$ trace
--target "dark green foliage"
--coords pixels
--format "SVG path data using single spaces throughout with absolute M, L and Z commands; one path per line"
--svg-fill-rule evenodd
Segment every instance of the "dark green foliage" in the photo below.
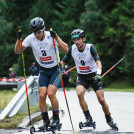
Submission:
M 86 34 L 87 42 L 94 44 L 100 56 L 103 66 L 103 73 L 105 72 L 125 55 L 126 55 L 125 60 L 121 62 L 118 66 L 105 76 L 103 80 L 105 85 L 108 82 L 115 80 L 127 80 L 133 82 L 133 75 L 134 71 L 133 67 L 134 61 L 134 33 L 134 2 L 131 0 L 114 0 L 110 1 L 104 0 L 79 0 L 75 1 L 71 0 L 63 0 L 65 1 L 57 0 L 1 0 L 0 3 L 0 56 L 1 54 L 0 63 L 1 63 L 0 70 L 0 77 L 8 76 L 8 68 L 13 67 L 18 75 L 23 75 L 23 70 L 22 66 L 21 55 L 14 55 L 14 47 L 16 40 L 16 35 L 17 29 L 21 27 L 24 35 L 23 39 L 32 32 L 29 29 L 29 23 L 31 19 L 38 16 L 44 18 L 46 25 L 46 30 L 48 30 L 51 26 L 57 33 L 70 47 L 73 43 L 70 35 L 73 30 L 77 28 L 83 29 Z M 31 48 L 26 49 L 24 52 L 26 68 L 26 74 L 28 74 L 28 69 L 33 61 L 36 61 L 32 53 Z M 74 62 L 72 59 L 69 64 L 70 68 L 74 66 Z M 75 82 L 75 77 L 72 77 L 72 86 L 74 86 Z M 60 51 L 60 56 L 62 60 L 64 52 Z M 77 74 L 73 70 L 72 75 Z
M 85 4 L 86 10 L 87 11 L 82 14 L 81 21 L 82 27 L 83 27 L 87 34 L 87 39 L 95 45 L 98 51 L 102 61 L 103 67 L 104 72 L 110 68 L 112 66 L 121 58 L 125 55 L 130 55 L 129 53 L 130 49 L 129 48 L 132 44 L 133 46 L 132 38 L 133 38 L 132 34 L 134 31 L 134 24 L 133 22 L 134 20 L 132 16 L 134 15 L 134 4 L 133 2 L 129 0 L 119 1 L 110 1 L 108 2 L 104 1 L 92 0 L 88 0 Z M 131 66 L 126 64 L 130 64 L 133 62 L 132 57 L 131 59 L 132 61 L 126 62 L 130 56 L 126 56 L 125 62 L 126 63 L 119 65 L 123 67 L 118 67 L 114 70 L 109 73 L 111 74 L 108 74 L 110 80 L 119 79 L 126 79 L 127 76 L 123 77 L 122 77 L 124 73 L 126 70 L 125 68 L 129 66 L 129 67 Z M 131 57 L 133 56 L 134 54 L 132 51 L 131 53 Z M 132 73 L 131 71 L 127 69 L 128 73 Z

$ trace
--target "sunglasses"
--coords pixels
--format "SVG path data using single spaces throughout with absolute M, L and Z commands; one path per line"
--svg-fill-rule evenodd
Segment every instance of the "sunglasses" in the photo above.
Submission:
M 43 29 L 41 30 L 40 30 L 36 32 L 34 32 L 35 35 L 39 34 L 43 31 L 45 30 Z

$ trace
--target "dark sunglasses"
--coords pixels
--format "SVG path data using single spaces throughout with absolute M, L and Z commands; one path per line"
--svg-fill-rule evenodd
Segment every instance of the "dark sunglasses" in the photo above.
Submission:
M 39 34 L 43 31 L 45 30 L 43 29 L 44 30 L 40 30 L 36 32 L 33 33 L 35 34 Z

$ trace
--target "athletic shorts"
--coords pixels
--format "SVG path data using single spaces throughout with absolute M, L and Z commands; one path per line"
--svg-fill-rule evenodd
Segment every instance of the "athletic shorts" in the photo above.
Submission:
M 76 82 L 76 87 L 79 85 L 81 85 L 85 87 L 87 90 L 91 85 L 93 89 L 96 93 L 97 90 L 102 90 L 103 88 L 103 84 L 101 80 L 99 81 L 95 81 L 93 77 L 97 74 L 96 73 L 92 73 L 90 74 L 78 74 L 78 76 Z
M 58 65 L 55 66 L 51 68 L 48 68 L 40 67 L 40 71 L 39 82 L 39 87 L 48 87 L 48 85 L 55 85 L 58 89 L 60 87 L 61 83 L 61 78 L 60 77 Z M 60 68 L 62 74 L 62 68 L 60 63 Z

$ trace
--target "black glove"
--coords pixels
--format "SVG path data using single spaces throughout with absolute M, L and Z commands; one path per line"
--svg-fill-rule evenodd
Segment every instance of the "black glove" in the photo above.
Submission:
M 97 74 L 95 74 L 97 75 L 93 77 L 96 82 L 100 82 L 101 80 L 101 76 Z
M 20 39 L 18 40 L 22 39 L 23 35 L 23 33 L 21 29 L 20 28 L 17 32 L 17 39 Z
M 51 29 L 53 28 L 50 28 L 50 34 L 53 39 L 57 39 L 58 37 L 57 33 L 56 32 Z

